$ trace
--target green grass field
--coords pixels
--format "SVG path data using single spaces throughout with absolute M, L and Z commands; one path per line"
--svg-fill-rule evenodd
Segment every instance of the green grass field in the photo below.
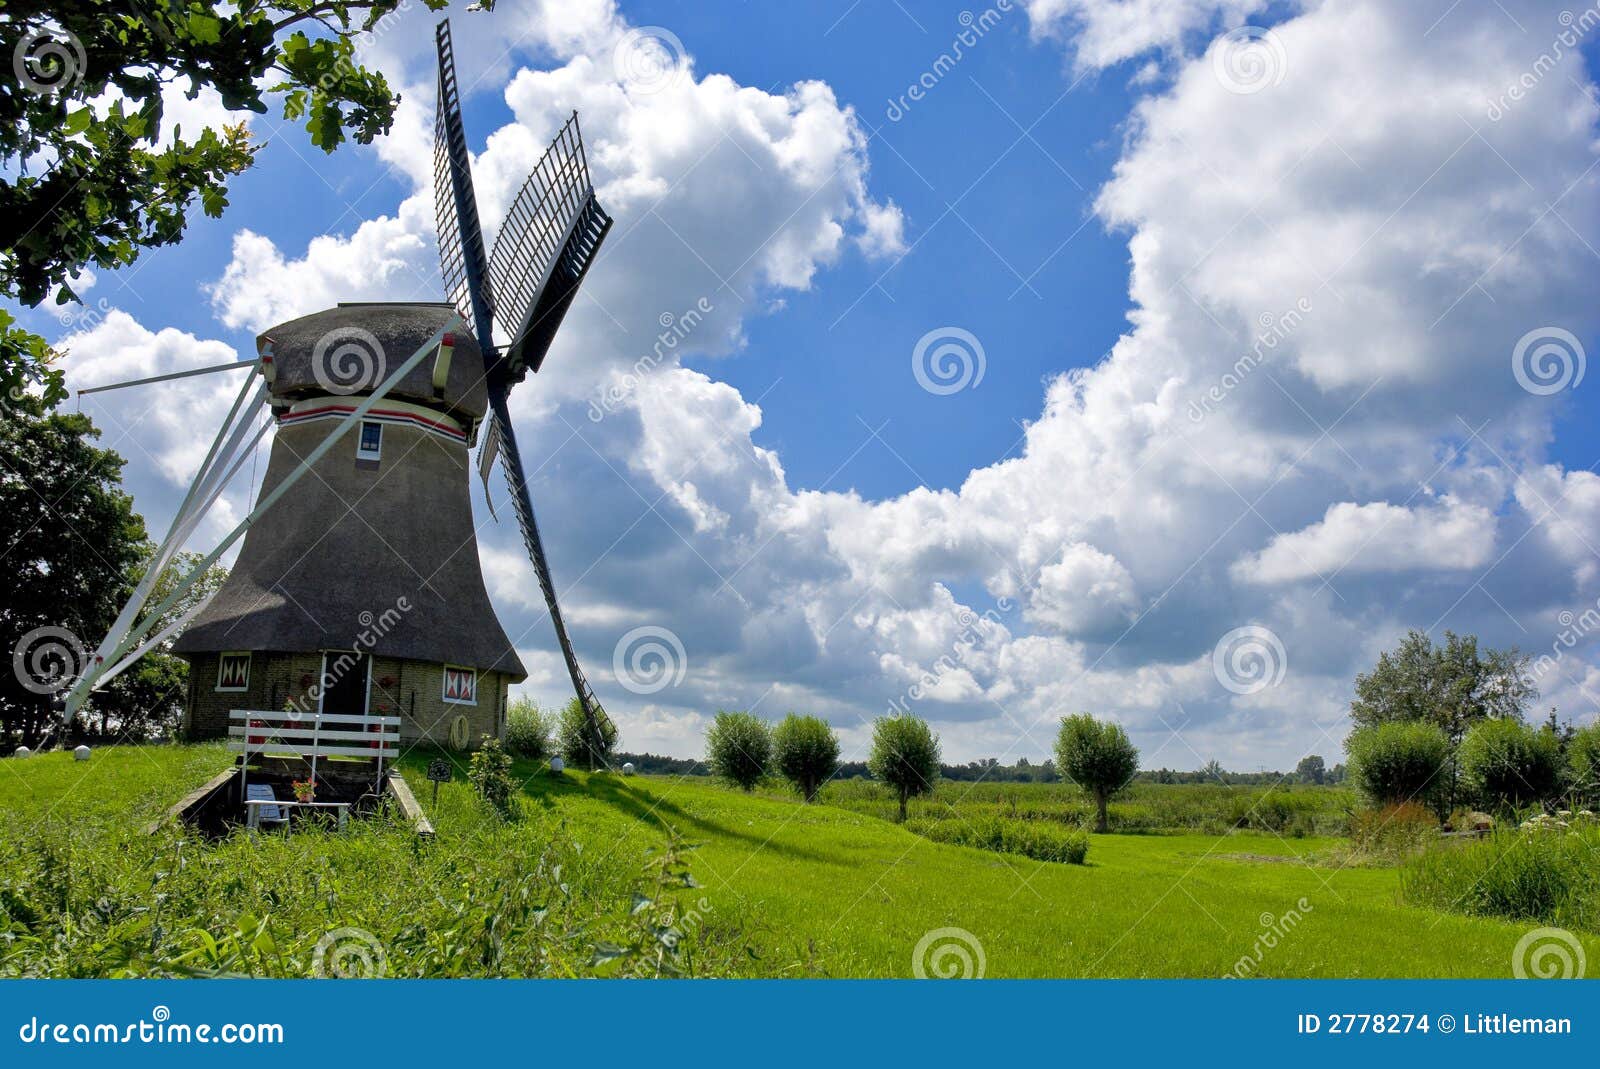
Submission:
M 635 894 L 676 902 L 684 966 L 692 975 L 910 977 L 917 943 L 937 928 L 963 928 L 981 945 L 989 977 L 1210 977 L 1228 974 L 1244 959 L 1253 975 L 1296 977 L 1501 977 L 1510 975 L 1513 946 L 1532 923 L 1475 918 L 1401 905 L 1399 869 L 1343 865 L 1340 839 L 1253 831 L 1093 836 L 1086 865 L 1063 865 L 931 842 L 873 814 L 870 783 L 829 787 L 835 804 L 805 805 L 775 792 L 745 795 L 705 780 L 548 773 L 519 763 L 521 819 L 505 825 L 478 806 L 460 768 L 433 805 L 423 771 L 431 754 L 412 755 L 402 768 L 439 832 L 424 846 L 401 824 L 371 823 L 345 834 L 310 832 L 201 843 L 172 829 L 147 837 L 146 823 L 229 760 L 219 747 L 103 748 L 85 765 L 59 753 L 0 763 L 0 903 L 10 932 L 0 948 L 0 975 L 305 974 L 322 939 L 347 927 L 372 933 L 389 975 L 585 975 L 619 971 L 617 961 L 596 963 L 594 948 L 649 942 Z M 949 784 L 935 802 L 1048 810 L 1071 803 L 1061 788 L 985 786 L 961 799 L 963 784 Z M 655 890 L 649 866 L 669 841 L 668 827 L 690 845 L 684 859 L 698 886 Z M 1343 803 L 1331 790 L 1304 807 L 1332 813 Z M 1582 936 L 1591 958 L 1600 955 L 1600 938 Z

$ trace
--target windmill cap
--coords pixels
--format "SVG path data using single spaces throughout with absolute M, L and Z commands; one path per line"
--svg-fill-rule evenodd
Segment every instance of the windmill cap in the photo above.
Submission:
M 333 308 L 279 324 L 257 336 L 258 352 L 270 346 L 275 370 L 271 387 L 274 403 L 287 403 L 321 394 L 368 394 L 445 326 L 456 311 L 445 303 L 342 303 Z M 483 417 L 488 406 L 483 356 L 471 332 L 460 326 L 449 333 L 445 343 L 454 347 L 444 388 L 436 391 L 433 382 L 434 356 L 426 356 L 386 396 L 443 410 L 469 425 Z

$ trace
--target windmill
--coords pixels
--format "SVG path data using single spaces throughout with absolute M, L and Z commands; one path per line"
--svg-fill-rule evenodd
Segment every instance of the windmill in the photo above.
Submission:
M 602 733 L 613 730 L 579 663 L 566 628 L 536 518 L 508 406 L 510 389 L 541 366 L 557 331 L 613 222 L 598 203 L 591 181 L 576 112 L 565 123 L 516 196 L 487 257 L 473 188 L 449 23 L 446 18 L 436 28 L 438 75 L 434 154 L 435 201 L 441 268 L 448 299 L 472 326 L 485 355 L 490 414 L 480 453 L 479 472 L 485 479 L 497 456 L 500 460 L 526 550 L 545 599 L 557 640 L 585 719 L 591 764 L 603 755 Z M 495 349 L 495 327 L 501 328 L 509 343 Z
M 590 763 L 601 761 L 612 725 L 583 674 L 560 611 L 507 404 L 510 390 L 541 364 L 612 222 L 596 201 L 575 112 L 564 124 L 512 203 L 491 252 L 486 254 L 472 183 L 448 21 L 437 27 L 439 70 L 434 171 L 439 245 L 448 303 L 344 304 L 270 328 L 257 338 L 257 358 L 84 390 L 80 394 L 231 370 L 251 370 L 162 542 L 114 625 L 55 704 L 59 722 L 66 724 L 94 692 L 145 654 L 178 636 L 170 648 L 192 664 L 186 724 L 191 733 L 257 737 L 257 718 L 306 701 L 317 717 L 380 718 L 406 735 L 460 744 L 503 727 L 507 685 L 526 675 L 485 594 L 471 516 L 467 452 L 476 441 L 481 478 L 500 460 L 523 537 L 584 717 Z M 272 452 L 255 506 L 185 578 L 155 598 L 155 581 L 271 428 Z M 169 615 L 197 578 L 243 537 L 235 566 L 220 590 L 173 622 Z M 375 629 L 365 626 L 382 607 L 405 604 L 406 613 Z M 356 381 L 339 380 L 352 364 Z

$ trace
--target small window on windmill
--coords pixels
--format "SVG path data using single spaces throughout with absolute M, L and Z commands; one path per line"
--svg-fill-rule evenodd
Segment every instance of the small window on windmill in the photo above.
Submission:
M 383 428 L 381 423 L 373 422 L 362 422 L 360 431 L 357 454 L 357 460 L 378 460 L 381 455 L 382 433 Z
M 442 699 L 447 704 L 476 705 L 476 669 L 446 666 L 444 670 Z
M 220 655 L 216 690 L 220 692 L 242 692 L 248 690 L 251 656 L 250 652 L 225 652 Z

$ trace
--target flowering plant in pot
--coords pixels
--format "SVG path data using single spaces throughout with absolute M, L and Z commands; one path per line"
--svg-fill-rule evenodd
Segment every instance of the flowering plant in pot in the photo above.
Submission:
M 314 801 L 316 790 L 316 782 L 313 777 L 306 780 L 296 780 L 291 782 L 291 787 L 297 801 L 301 803 L 308 803 Z

